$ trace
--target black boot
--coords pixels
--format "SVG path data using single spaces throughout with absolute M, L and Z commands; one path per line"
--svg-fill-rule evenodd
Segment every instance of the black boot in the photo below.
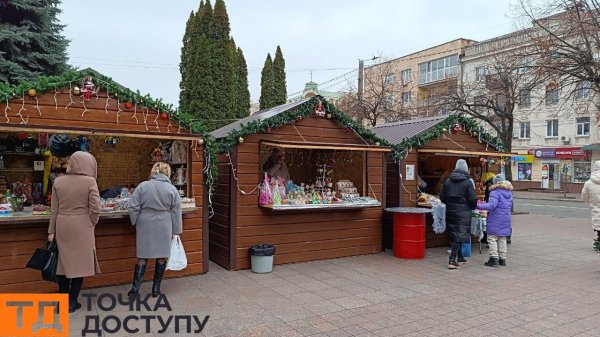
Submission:
M 82 276 L 81 278 L 76 278 L 70 279 L 69 302 L 69 313 L 73 313 L 74 312 L 82 307 L 81 303 L 78 302 L 78 297 L 82 286 L 83 280 Z
M 499 265 L 502 266 L 506 266 L 506 260 L 501 258 L 499 260 Z
M 132 289 L 128 292 L 128 296 L 131 298 L 137 296 L 138 293 L 145 273 L 146 267 L 145 263 L 144 265 L 136 264 L 135 267 L 133 277 L 132 285 Z
M 163 277 L 166 267 L 166 263 L 161 264 L 157 261 L 156 260 L 152 287 L 152 297 L 158 297 L 161 293 L 160 288 Z
M 499 265 L 499 263 L 498 258 L 494 257 L 490 257 L 488 261 L 489 262 L 484 263 L 485 266 L 497 268 Z
M 69 283 L 70 285 L 69 279 L 67 279 L 65 275 L 57 275 L 56 277 L 58 285 L 58 292 L 61 294 L 69 294 Z M 58 308 L 58 312 L 60 313 L 60 308 Z

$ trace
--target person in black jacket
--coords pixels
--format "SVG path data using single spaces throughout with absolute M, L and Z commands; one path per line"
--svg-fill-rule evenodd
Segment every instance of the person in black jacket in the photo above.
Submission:
M 462 243 L 466 243 L 470 242 L 470 234 L 472 211 L 477 207 L 477 200 L 474 183 L 468 172 L 468 166 L 466 160 L 460 159 L 456 163 L 455 169 L 450 176 L 444 183 L 440 196 L 441 201 L 446 205 L 446 218 L 447 228 L 450 232 L 452 244 L 448 267 L 450 269 L 459 269 L 466 261 L 462 255 L 461 248 Z

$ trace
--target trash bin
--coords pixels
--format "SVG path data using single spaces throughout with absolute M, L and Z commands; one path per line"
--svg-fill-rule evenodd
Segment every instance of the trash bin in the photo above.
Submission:
M 425 257 L 426 240 L 425 225 L 425 217 L 427 213 L 431 213 L 431 209 L 408 207 L 397 207 L 393 208 L 386 208 L 385 210 L 393 214 L 393 254 L 395 257 L 409 259 L 421 259 Z
M 249 251 L 251 258 L 251 268 L 252 272 L 257 273 L 268 273 L 272 271 L 273 267 L 273 256 L 275 252 L 275 246 L 271 244 L 258 244 L 250 247 Z

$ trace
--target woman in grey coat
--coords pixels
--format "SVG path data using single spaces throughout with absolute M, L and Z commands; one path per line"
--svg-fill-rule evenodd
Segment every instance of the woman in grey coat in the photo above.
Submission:
M 135 265 L 132 288 L 128 293 L 129 297 L 134 297 L 138 294 L 144 275 L 148 259 L 156 259 L 152 288 L 152 296 L 157 297 L 160 293 L 160 287 L 166 266 L 166 261 L 170 255 L 171 239 L 182 232 L 182 206 L 181 199 L 176 188 L 172 185 L 170 180 L 171 170 L 169 164 L 158 162 L 152 167 L 150 180 L 140 183 L 135 190 L 129 202 L 129 213 L 132 225 L 136 227 L 136 248 L 138 261 Z

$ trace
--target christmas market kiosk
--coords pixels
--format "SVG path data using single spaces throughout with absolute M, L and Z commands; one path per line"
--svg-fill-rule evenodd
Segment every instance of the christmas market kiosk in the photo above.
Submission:
M 135 262 L 135 229 L 131 224 L 127 210 L 128 198 L 136 185 L 148 178 L 152 166 L 157 160 L 170 163 L 173 173 L 172 181 L 183 198 L 184 228 L 181 238 L 186 248 L 188 267 L 180 272 L 168 271 L 166 277 L 205 273 L 208 269 L 207 232 L 203 231 L 204 169 L 203 138 L 200 125 L 193 124 L 188 116 L 147 95 L 143 96 L 124 87 L 90 68 L 56 77 L 43 77 L 31 82 L 0 86 L 0 211 L 0 293 L 56 291 L 56 285 L 42 280 L 40 272 L 25 267 L 33 252 L 47 241 L 52 185 L 55 178 L 65 173 L 69 155 L 76 151 L 88 151 L 96 158 L 98 167 L 97 182 L 101 197 L 102 210 L 95 230 L 97 255 L 102 274 L 85 280 L 86 287 L 120 284 L 130 282 Z M 152 278 L 152 272 L 147 272 L 145 277 Z
M 431 117 L 381 125 L 371 129 L 375 134 L 393 145 L 395 151 L 388 158 L 386 164 L 386 207 L 432 207 L 431 200 L 438 197 L 444 182 L 454 170 L 457 159 L 465 159 L 469 166 L 470 173 L 475 182 L 478 199 L 484 200 L 485 181 L 496 174 L 501 172 L 503 164 L 514 154 L 503 152 L 502 143 L 500 139 L 490 134 L 474 119 L 456 114 Z M 436 234 L 433 227 L 432 215 L 427 215 L 425 242 L 426 247 L 439 247 L 448 245 L 448 237 L 444 234 Z M 383 245 L 385 249 L 392 249 L 392 231 L 390 216 L 384 218 Z
M 219 175 L 212 202 L 214 214 L 210 219 L 210 259 L 229 270 L 250 268 L 249 248 L 256 244 L 266 243 L 275 245 L 276 250 L 274 262 L 278 264 L 381 252 L 381 228 L 382 208 L 385 203 L 384 155 L 391 150 L 380 145 L 378 138 L 331 105 L 321 95 L 260 111 L 211 133 L 217 149 Z

